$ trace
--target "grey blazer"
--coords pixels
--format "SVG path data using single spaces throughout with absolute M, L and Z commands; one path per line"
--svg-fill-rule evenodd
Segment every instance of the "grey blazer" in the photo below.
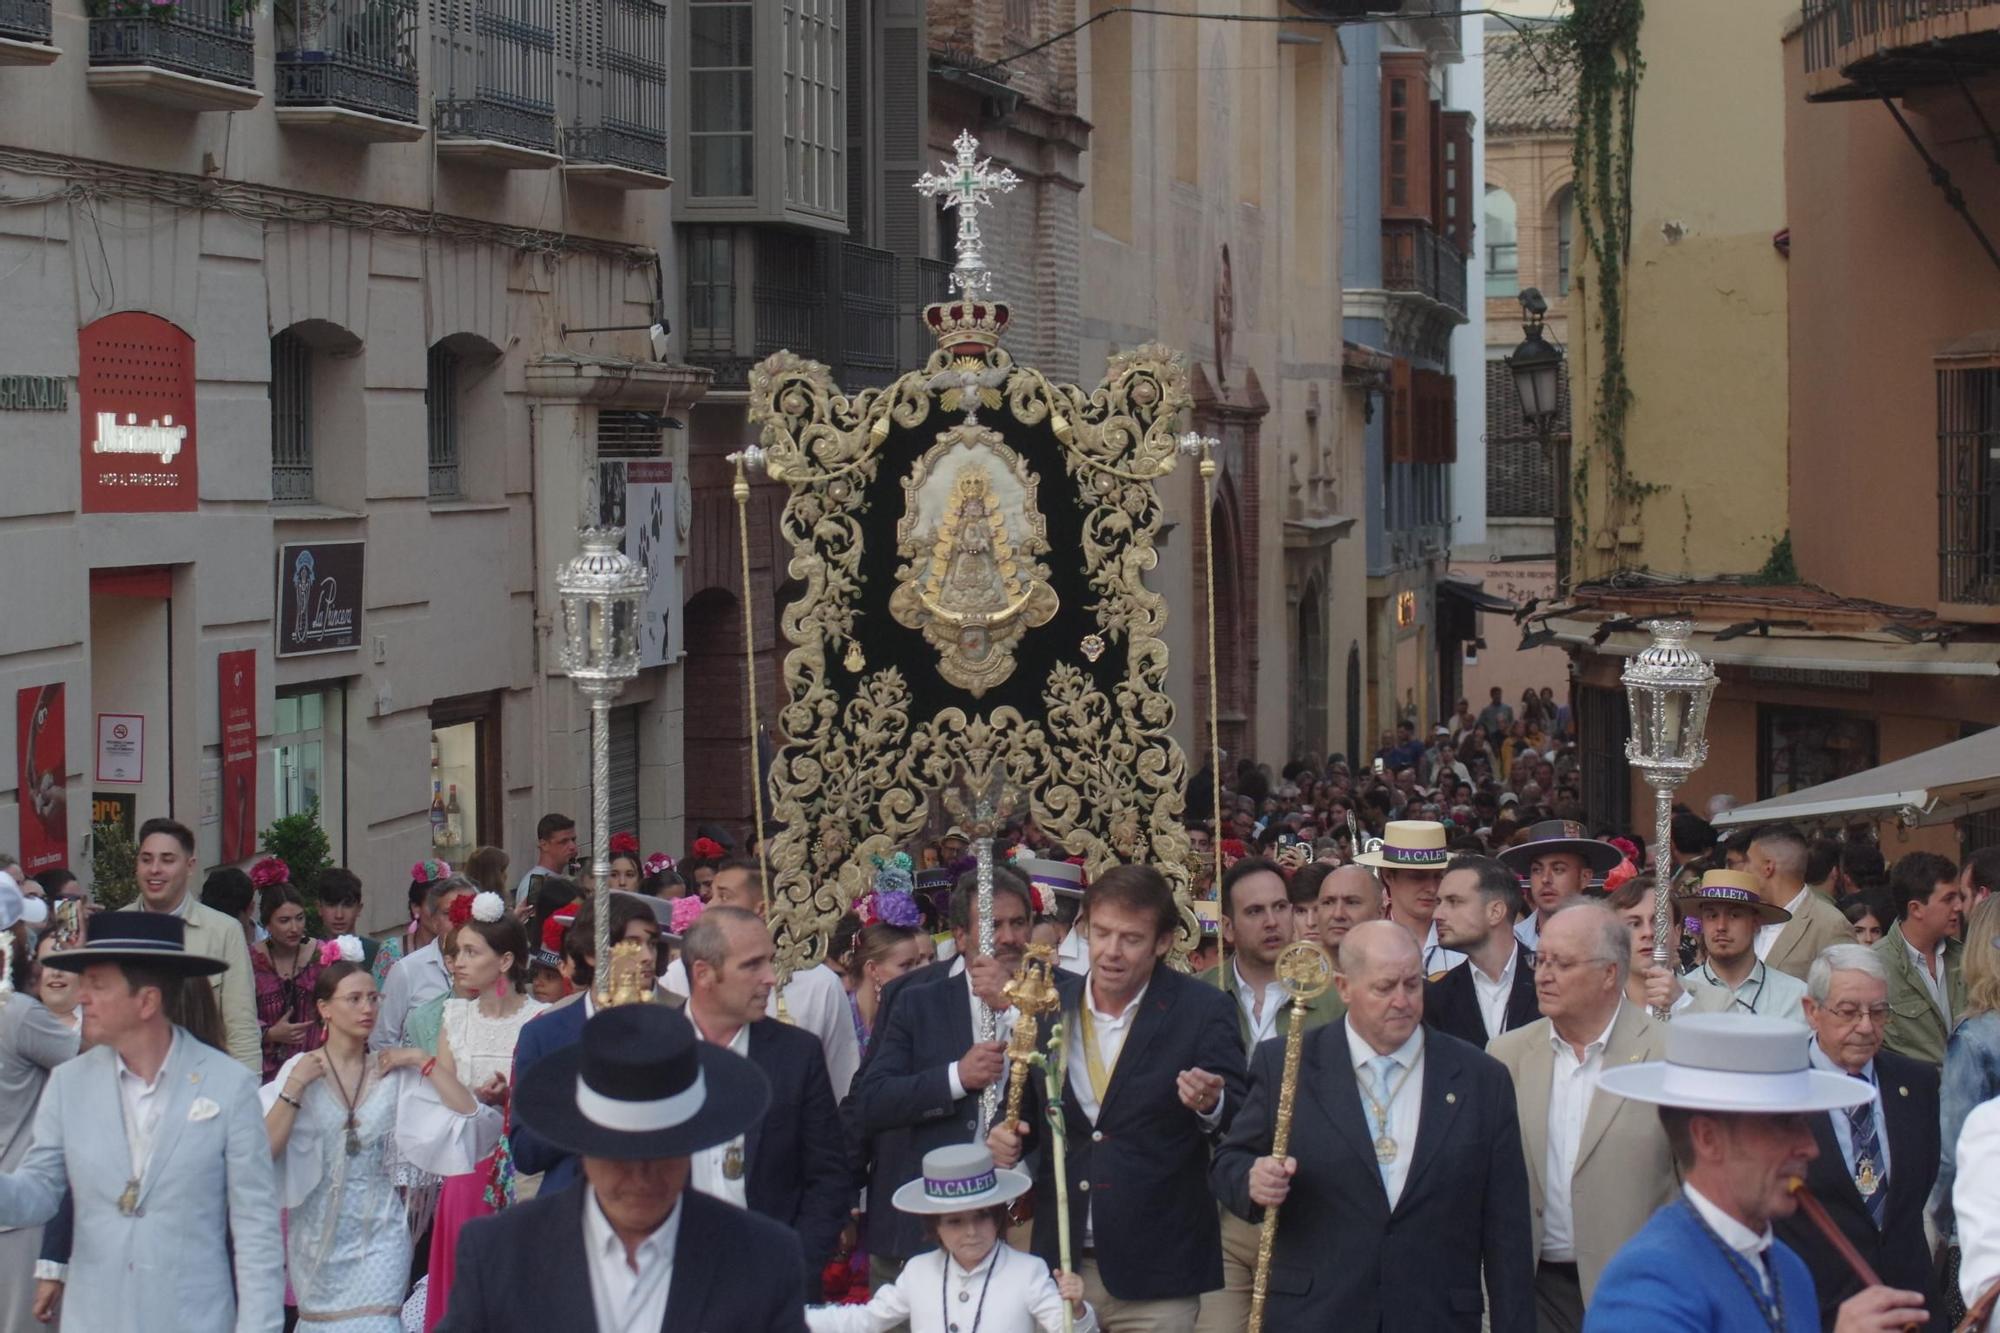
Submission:
M 283 1326 L 283 1261 L 274 1170 L 255 1079 L 241 1064 L 178 1029 L 162 1074 L 165 1103 L 140 1189 L 136 1216 L 126 1217 L 117 1205 L 130 1177 L 114 1051 L 98 1046 L 52 1071 L 38 1109 L 32 1146 L 18 1170 L 0 1176 L 0 1225 L 42 1225 L 54 1215 L 65 1187 L 75 1194 L 74 1246 L 63 1310 L 65 1324 L 81 1330 L 172 1327 L 179 1333 L 277 1333 Z

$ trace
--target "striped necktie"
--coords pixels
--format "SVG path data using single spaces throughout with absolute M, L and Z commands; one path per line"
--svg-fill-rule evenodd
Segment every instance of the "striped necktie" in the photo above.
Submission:
M 1848 1109 L 1856 1174 L 1860 1176 L 1865 1162 L 1872 1170 L 1875 1188 L 1862 1199 L 1872 1221 L 1878 1230 L 1882 1227 L 1887 1202 L 1889 1179 L 1887 1170 L 1883 1168 L 1881 1148 L 1873 1109 L 1875 1100 L 1871 1099 Z

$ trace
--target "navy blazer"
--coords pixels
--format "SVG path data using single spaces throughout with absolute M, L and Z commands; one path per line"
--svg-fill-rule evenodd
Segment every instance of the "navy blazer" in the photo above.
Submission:
M 967 1053 L 974 1041 L 970 987 L 964 974 L 951 975 L 949 964 L 941 963 L 905 975 L 885 987 L 867 1053 L 845 1105 L 851 1138 L 866 1146 L 870 1253 L 904 1260 L 933 1247 L 919 1217 L 893 1209 L 888 1202 L 898 1187 L 920 1176 L 923 1154 L 937 1147 L 974 1142 L 980 1135 L 978 1093 L 952 1098 L 949 1068 Z
M 1468 959 L 1448 970 L 1440 979 L 1425 982 L 1423 1019 L 1427 1026 L 1450 1035 L 1484 1050 L 1488 1039 L 1471 970 L 1473 963 Z M 1518 956 L 1503 1020 L 1503 1031 L 1511 1031 L 1535 1021 L 1541 1016 L 1535 986 L 1533 951 L 1517 945 Z
M 1213 1145 L 1246 1101 L 1244 1053 L 1235 997 L 1162 965 L 1156 967 L 1122 1048 L 1095 1123 L 1086 1117 L 1065 1074 L 1063 1094 L 1072 1248 L 1083 1245 L 1083 1208 L 1089 1207 L 1096 1261 L 1105 1289 L 1115 1299 L 1138 1301 L 1186 1298 L 1222 1287 L 1219 1217 L 1207 1183 Z M 1046 1149 L 1044 1081 L 1034 1076 L 1023 1109 L 1035 1178 L 1033 1252 L 1052 1266 L 1077 1271 L 1076 1257 L 1060 1258 L 1052 1156 Z M 1225 1081 L 1221 1116 L 1213 1133 L 1179 1100 L 1178 1074 L 1194 1067 L 1218 1075 Z M 1075 1033 L 1085 979 L 1058 971 L 1066 1033 Z
M 803 1290 L 816 1297 L 821 1268 L 835 1253 L 841 1232 L 850 1218 L 853 1198 L 841 1128 L 821 1045 L 815 1035 L 768 1018 L 750 1024 L 748 1058 L 767 1076 L 772 1090 L 770 1105 L 761 1120 L 747 1130 L 744 1143 L 746 1199 L 749 1208 L 796 1231 L 805 1263 Z
M 1877 1230 L 1849 1173 L 1833 1128 L 1832 1116 L 1847 1116 L 1843 1110 L 1813 1116 L 1818 1156 L 1807 1168 L 1807 1187 L 1888 1286 L 1923 1293 L 1931 1314 L 1930 1328 L 1944 1328 L 1945 1321 L 1925 1235 L 1922 1213 L 1934 1185 L 1940 1159 L 1939 1069 L 1927 1063 L 1884 1050 L 1875 1057 L 1874 1071 L 1882 1096 L 1887 1126 L 1890 1178 L 1883 1226 Z M 1823 1327 L 1833 1328 L 1840 1302 L 1862 1290 L 1859 1280 L 1811 1222 L 1798 1212 L 1773 1224 L 1778 1235 L 1802 1258 L 1813 1276 Z
M 594 1327 L 594 1300 L 584 1241 L 583 1209 L 588 1205 L 588 1186 L 578 1185 L 469 1222 L 460 1233 L 450 1305 L 434 1333 L 541 1333 L 545 1330 Z M 803 1302 L 796 1284 L 771 1281 L 772 1272 L 790 1272 L 802 1265 L 797 1236 L 776 1222 L 691 1190 L 684 1191 L 663 1333 L 805 1333 Z
M 582 997 L 533 1018 L 522 1029 L 516 1043 L 510 1085 L 518 1087 L 524 1074 L 547 1055 L 580 1042 L 587 1014 Z M 544 1174 L 539 1191 L 547 1195 L 561 1192 L 576 1184 L 580 1178 L 577 1158 L 537 1135 L 517 1120 L 509 1128 L 509 1143 L 517 1171 L 523 1174 Z
M 1355 1077 L 1344 1019 L 1304 1035 L 1289 1153 L 1299 1164 L 1277 1228 L 1266 1327 L 1273 1330 L 1480 1330 L 1483 1306 L 1490 1299 L 1492 1333 L 1535 1333 L 1536 1323 L 1528 1185 L 1513 1088 L 1505 1066 L 1468 1044 L 1436 1030 L 1426 1034 L 1420 1110 L 1411 1166 L 1396 1206 L 1390 1209 Z M 1211 1177 L 1216 1195 L 1238 1216 L 1261 1223 L 1262 1211 L 1250 1202 L 1247 1177 L 1254 1160 L 1270 1154 L 1284 1051 L 1276 1040 L 1262 1043 L 1253 1058 L 1248 1099 L 1216 1157 Z

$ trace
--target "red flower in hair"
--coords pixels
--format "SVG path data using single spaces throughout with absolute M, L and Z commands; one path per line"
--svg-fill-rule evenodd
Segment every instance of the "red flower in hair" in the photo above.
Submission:
M 544 921 L 542 932 L 542 945 L 546 950 L 559 954 L 563 952 L 564 937 L 574 920 L 573 914 L 553 916 Z
M 624 855 L 639 856 L 640 844 L 635 834 L 627 832 L 613 834 L 609 842 L 609 853 L 614 856 Z
M 462 894 L 453 900 L 448 911 L 448 917 L 452 925 L 461 926 L 472 919 L 474 894 Z
M 693 845 L 691 854 L 694 858 L 704 860 L 720 860 L 724 854 L 724 850 L 719 843 L 710 838 L 702 837 L 696 839 Z

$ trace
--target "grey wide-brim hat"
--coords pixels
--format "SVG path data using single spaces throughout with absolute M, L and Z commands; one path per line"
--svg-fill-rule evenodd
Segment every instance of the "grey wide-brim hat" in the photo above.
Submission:
M 1874 1089 L 1865 1081 L 1811 1066 L 1808 1051 L 1814 1036 L 1803 1024 L 1760 1015 L 1738 1014 L 1696 1014 L 1676 1018 L 1667 1027 L 1665 1059 L 1604 1069 L 1598 1083 L 1606 1092 L 1636 1101 L 1711 1113 L 1778 1114 L 1846 1109 L 1872 1099 Z
M 918 1215 L 940 1215 L 973 1211 L 1006 1203 L 1032 1189 L 1032 1180 L 1024 1171 L 996 1167 L 990 1152 L 981 1144 L 959 1144 L 934 1149 L 924 1155 L 921 1176 L 896 1189 L 892 1201 L 897 1210 Z

